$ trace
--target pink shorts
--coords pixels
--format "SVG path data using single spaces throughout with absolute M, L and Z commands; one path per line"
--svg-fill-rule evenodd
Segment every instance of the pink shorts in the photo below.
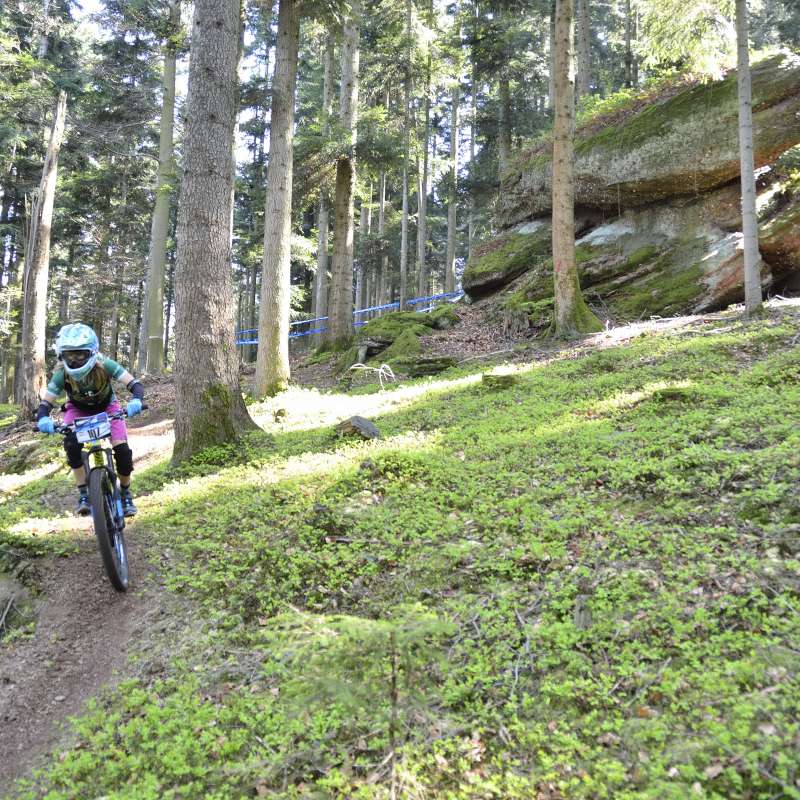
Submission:
M 63 424 L 70 424 L 79 418 L 90 417 L 97 413 L 105 412 L 110 415 L 118 413 L 123 410 L 120 404 L 117 400 L 113 400 L 106 408 L 99 409 L 95 412 L 90 412 L 79 410 L 69 401 L 66 404 L 66 409 L 63 420 Z M 127 427 L 124 419 L 110 420 L 112 442 L 118 442 L 127 441 Z

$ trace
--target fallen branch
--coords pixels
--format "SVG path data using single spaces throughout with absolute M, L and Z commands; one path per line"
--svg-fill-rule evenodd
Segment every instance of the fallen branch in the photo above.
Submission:
M 384 379 L 388 382 L 394 382 L 397 380 L 391 367 L 387 364 L 382 364 L 379 368 L 371 367 L 359 362 L 351 366 L 349 369 L 352 370 L 356 369 L 364 371 L 372 371 L 377 373 L 381 388 L 384 388 Z
M 7 617 L 11 610 L 14 606 L 15 596 L 12 595 L 9 599 L 2 614 L 0 617 L 0 630 L 5 630 L 5 622 Z

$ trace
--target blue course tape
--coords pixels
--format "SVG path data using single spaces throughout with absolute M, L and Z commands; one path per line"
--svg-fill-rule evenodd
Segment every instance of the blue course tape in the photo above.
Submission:
M 424 297 L 414 298 L 406 301 L 406 305 L 416 305 L 423 302 L 460 296 L 462 292 L 450 292 Z M 399 301 L 387 304 L 354 310 L 353 316 L 365 313 L 393 308 L 399 308 Z M 326 326 L 306 331 L 288 334 L 290 339 L 303 337 L 326 331 Z M 290 327 L 304 325 L 327 320 L 328 316 L 324 317 L 297 321 L 290 323 Z M 244 339 L 236 338 L 235 346 L 258 344 L 258 338 L 252 338 Z M 237 337 L 258 332 L 258 328 L 237 330 Z M 354 322 L 354 327 L 359 327 L 368 324 L 365 322 Z M 428 312 L 435 307 L 431 306 L 421 311 Z

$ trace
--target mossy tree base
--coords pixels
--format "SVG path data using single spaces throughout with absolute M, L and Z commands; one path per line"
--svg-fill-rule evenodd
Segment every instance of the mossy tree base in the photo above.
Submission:
M 570 340 L 580 338 L 585 335 L 598 332 L 604 329 L 604 325 L 596 315 L 590 309 L 579 295 L 568 311 L 560 311 L 557 303 L 552 325 L 547 334 L 555 339 Z
M 259 428 L 249 416 L 241 396 L 236 397 L 228 386 L 221 384 L 212 384 L 203 391 L 183 419 L 176 419 L 176 437 L 171 464 L 176 465 L 205 449 L 210 447 L 238 442 L 242 434 Z

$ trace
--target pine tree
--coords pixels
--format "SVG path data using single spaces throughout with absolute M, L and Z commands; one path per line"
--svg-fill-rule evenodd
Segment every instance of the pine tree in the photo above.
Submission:
M 572 0 L 556 0 L 555 65 L 555 118 L 553 138 L 553 196 L 552 245 L 553 251 L 555 311 L 553 333 L 557 338 L 572 338 L 581 334 L 602 329 L 602 325 L 585 304 L 578 281 L 574 233 L 574 72 L 572 61 L 573 39 Z
M 300 16 L 296 0 L 280 0 L 275 68 L 272 89 L 272 115 L 270 139 L 270 164 L 267 186 L 267 206 L 265 211 L 264 254 L 259 321 L 259 341 L 254 389 L 257 397 L 276 393 L 287 387 L 290 375 L 289 354 L 290 272 L 294 113 Z
M 340 97 L 340 126 L 347 138 L 346 149 L 337 159 L 334 211 L 334 240 L 328 326 L 325 341 L 335 346 L 348 340 L 352 333 L 353 289 L 353 253 L 354 215 L 353 200 L 356 176 L 355 167 L 355 148 L 357 135 L 360 46 L 361 0 L 353 0 L 350 14 L 344 26 L 341 61 L 342 69 Z
M 66 114 L 66 93 L 62 91 L 57 96 L 39 190 L 31 216 L 31 223 L 26 252 L 23 283 L 22 348 L 22 366 L 15 395 L 23 416 L 32 417 L 39 404 L 39 398 L 45 383 L 46 310 L 49 269 L 51 234 L 59 155 L 64 133 Z
M 736 0 L 738 72 L 739 124 L 743 234 L 745 309 L 746 315 L 751 315 L 760 310 L 762 303 L 760 267 L 761 261 L 758 244 L 758 226 L 756 210 L 756 191 L 754 173 L 752 106 L 749 57 L 748 14 L 746 0 Z
M 209 446 L 236 440 L 241 433 L 254 426 L 241 396 L 234 339 L 234 304 L 231 274 L 231 233 L 234 163 L 234 132 L 238 107 L 238 67 L 241 38 L 240 0 L 196 0 L 194 11 L 185 130 L 183 170 L 178 223 L 178 251 L 176 267 L 176 349 L 175 360 L 176 404 L 174 462 L 178 462 Z
M 170 202 L 174 187 L 173 131 L 174 119 L 176 69 L 180 30 L 180 0 L 167 0 L 166 9 L 167 20 L 163 50 L 162 104 L 160 119 L 159 160 L 148 258 L 147 293 L 139 370 L 153 374 L 161 374 L 164 366 L 164 285 L 167 239 L 169 226 Z

